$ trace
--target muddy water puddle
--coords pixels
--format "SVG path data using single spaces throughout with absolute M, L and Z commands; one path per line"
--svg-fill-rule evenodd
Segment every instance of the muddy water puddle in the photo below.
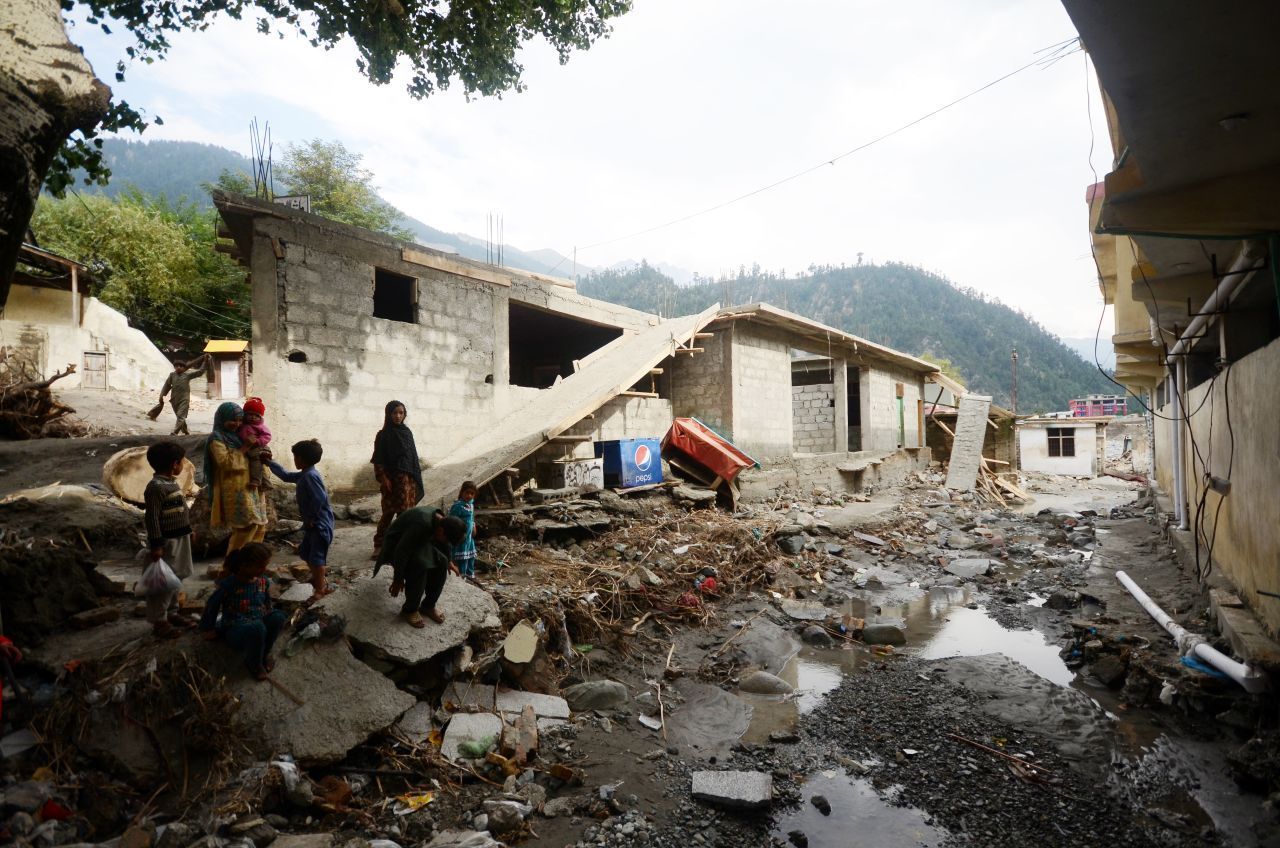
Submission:
M 877 793 L 869 781 L 832 771 L 813 774 L 802 789 L 802 803 L 798 808 L 780 813 L 776 818 L 773 831 L 775 837 L 786 841 L 790 832 L 798 830 L 804 833 L 811 848 L 843 848 L 850 845 L 866 845 L 881 848 L 913 848 L 917 846 L 938 846 L 944 844 L 949 833 L 930 824 L 922 812 L 914 808 L 893 806 L 891 792 L 886 799 Z M 830 804 L 830 814 L 824 815 L 809 799 L 821 795 Z

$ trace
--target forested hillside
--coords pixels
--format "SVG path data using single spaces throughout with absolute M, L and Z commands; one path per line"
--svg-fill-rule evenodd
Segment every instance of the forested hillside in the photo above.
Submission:
M 202 185 L 215 183 L 224 171 L 243 173 L 247 177 L 252 171 L 250 160 L 241 154 L 218 146 L 186 141 L 131 141 L 107 138 L 104 143 L 104 161 L 113 173 L 107 187 L 77 185 L 76 190 L 82 193 L 103 193 L 113 198 L 132 188 L 148 196 L 163 197 L 175 205 L 182 197 L 201 207 L 210 208 L 210 198 Z M 404 216 L 400 222 L 420 242 L 430 246 L 453 249 L 460 255 L 473 259 L 486 260 L 486 245 L 482 240 L 463 234 L 441 231 L 409 216 Z M 508 245 L 503 250 L 504 265 L 534 272 L 568 276 L 572 263 L 552 251 L 540 250 L 535 255 Z
M 745 267 L 734 278 L 679 286 L 652 266 L 644 263 L 628 270 L 598 272 L 579 283 L 582 294 L 665 315 L 689 314 L 718 302 L 727 305 L 764 301 L 882 344 L 928 358 L 951 360 L 971 391 L 992 395 L 1002 406 L 1010 403 L 1012 348 L 1018 349 L 1019 413 L 1066 409 L 1069 398 L 1094 392 L 1109 392 L 1113 385 L 1053 335 L 1030 318 L 975 291 L 959 289 L 943 277 L 904 264 L 862 265 L 850 267 L 811 267 L 805 275 L 789 278 Z

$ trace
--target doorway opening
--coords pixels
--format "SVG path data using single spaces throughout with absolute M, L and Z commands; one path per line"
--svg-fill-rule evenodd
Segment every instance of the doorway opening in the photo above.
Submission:
M 513 301 L 509 304 L 509 364 L 511 385 L 533 388 L 551 387 L 558 379 L 571 376 L 575 371 L 574 360 L 581 360 L 622 335 L 622 330 L 543 310 Z
M 860 369 L 850 363 L 847 368 L 847 405 L 848 451 L 857 452 L 862 450 L 862 432 L 860 382 Z

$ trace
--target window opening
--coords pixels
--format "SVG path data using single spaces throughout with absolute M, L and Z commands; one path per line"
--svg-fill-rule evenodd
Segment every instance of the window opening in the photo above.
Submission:
M 565 315 L 541 310 L 512 300 L 509 306 L 509 380 L 511 385 L 535 388 L 548 388 L 559 378 L 567 378 L 575 373 L 575 361 L 583 359 L 623 334 L 620 329 L 591 323 Z
M 402 275 L 380 268 L 375 268 L 373 317 L 408 323 L 417 323 L 417 282 L 415 278 Z
M 1047 428 L 1048 450 L 1049 457 L 1075 457 L 1075 430 L 1068 428 Z

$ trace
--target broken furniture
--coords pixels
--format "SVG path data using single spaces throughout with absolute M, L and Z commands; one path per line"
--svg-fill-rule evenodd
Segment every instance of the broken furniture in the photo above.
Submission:
M 758 467 L 757 462 L 696 418 L 676 418 L 662 441 L 663 456 L 671 466 L 713 490 L 718 490 L 723 486 L 736 510 L 740 493 L 735 481 L 738 475 L 747 468 Z

